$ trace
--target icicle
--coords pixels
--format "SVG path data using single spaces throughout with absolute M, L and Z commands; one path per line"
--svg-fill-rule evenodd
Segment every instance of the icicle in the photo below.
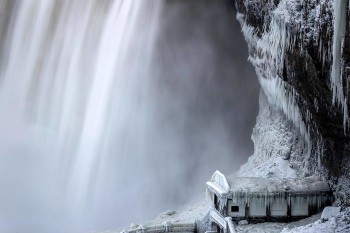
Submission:
M 316 98 L 314 98 L 314 105 L 317 113 L 319 111 L 319 107 L 318 102 Z
M 334 17 L 335 15 L 334 24 L 333 45 L 332 50 L 333 60 L 331 76 L 331 85 L 333 93 L 332 101 L 334 105 L 337 101 L 343 108 L 344 114 L 344 131 L 346 131 L 346 127 L 349 120 L 347 114 L 344 110 L 345 110 L 345 101 L 343 89 L 342 78 L 341 60 L 342 52 L 342 40 L 345 35 L 346 25 L 346 0 L 335 0 L 334 3 Z
M 313 121 L 311 113 L 308 111 L 304 119 L 297 102 L 301 100 L 296 90 L 282 79 L 285 57 L 299 38 L 302 42 L 307 35 L 301 33 L 295 36 L 291 35 L 287 24 L 290 20 L 290 17 L 286 11 L 288 1 L 282 1 L 272 13 L 270 25 L 264 29 L 264 33 L 260 36 L 257 35 L 254 28 L 246 24 L 245 19 L 243 14 L 237 14 L 237 18 L 241 25 L 243 34 L 248 44 L 250 52 L 249 60 L 254 66 L 263 91 L 264 91 L 269 103 L 286 114 L 288 119 L 292 121 L 295 126 L 299 129 L 300 133 L 305 139 L 305 148 L 307 152 L 307 160 L 311 157 L 312 150 L 319 154 L 324 153 L 317 149 L 317 142 L 314 146 L 311 141 L 310 128 L 309 124 Z M 327 58 L 331 54 L 329 46 L 320 38 L 319 54 L 322 59 L 323 64 L 326 64 Z M 298 23 L 293 27 L 297 27 L 300 31 L 304 31 L 302 23 Z M 299 52 L 303 53 L 305 48 L 301 42 Z M 316 132 L 316 140 L 321 139 Z M 318 111 L 318 103 L 316 104 L 316 111 Z M 326 47 L 327 49 L 325 52 L 321 50 Z M 307 169 L 307 164 L 305 164 L 305 169 Z M 315 145 L 315 150 L 312 149 Z
M 322 58 L 323 54 L 323 41 L 321 37 L 319 44 L 319 48 L 317 49 L 319 49 L 318 54 L 319 52 L 319 58 Z
M 344 130 L 344 134 L 346 135 L 349 125 L 349 117 L 348 113 L 347 98 L 345 98 L 343 108 L 344 115 L 343 120 Z

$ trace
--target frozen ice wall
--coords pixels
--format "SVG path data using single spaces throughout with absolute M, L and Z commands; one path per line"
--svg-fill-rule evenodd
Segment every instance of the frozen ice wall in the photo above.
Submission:
M 240 35 L 231 5 L 224 1 L 206 1 L 116 0 L 30 0 L 22 1 L 2 0 L 0 4 L 0 199 L 0 232 L 86 232 L 120 227 L 135 222 L 143 222 L 170 208 L 176 208 L 204 189 L 204 182 L 214 170 L 219 169 L 229 172 L 238 167 L 252 151 L 252 143 L 248 140 L 256 115 L 258 86 L 253 74 L 246 62 L 246 46 Z
M 289 0 L 276 1 L 264 0 L 235 0 L 238 12 L 237 18 L 241 23 L 243 33 L 249 46 L 250 60 L 255 67 L 259 81 L 271 107 L 276 108 L 292 122 L 302 137 L 298 137 L 298 141 L 276 141 L 281 146 L 296 146 L 301 149 L 297 161 L 298 169 L 303 171 L 301 175 L 307 176 L 314 174 L 319 175 L 330 182 L 335 192 L 337 203 L 343 205 L 349 205 L 349 176 L 348 167 L 349 141 L 348 128 L 349 104 L 348 100 L 349 92 L 349 37 L 349 0 L 313 0 L 309 1 Z M 275 138 L 267 130 L 263 138 Z M 274 148 L 269 150 L 276 155 Z M 269 128 L 269 121 L 265 121 L 267 127 Z M 300 143 L 304 145 L 304 149 L 299 147 Z M 293 147 L 290 154 L 293 158 Z

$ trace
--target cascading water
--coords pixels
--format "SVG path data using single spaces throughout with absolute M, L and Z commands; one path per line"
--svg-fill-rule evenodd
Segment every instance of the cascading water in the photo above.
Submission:
M 94 211 L 94 197 L 99 194 L 90 190 L 97 190 L 110 181 L 107 174 L 112 175 L 108 163 L 113 162 L 107 156 L 115 157 L 122 163 L 127 155 L 130 161 L 141 155 L 134 149 L 125 148 L 125 142 L 133 141 L 132 148 L 139 148 L 143 134 L 140 120 L 147 120 L 150 94 L 148 87 L 152 81 L 149 74 L 149 69 L 157 27 L 159 11 L 162 3 L 158 0 L 146 1 L 131 0 L 123 1 L 95 1 L 27 0 L 29 1 L 2 2 L 2 11 L 13 10 L 3 43 L 3 49 L 1 68 L 0 104 L 1 108 L 1 141 L 10 148 L 14 146 L 22 147 L 22 142 L 18 142 L 19 135 L 23 135 L 33 140 L 23 139 L 30 146 L 42 143 L 49 146 L 43 152 L 49 164 L 45 164 L 49 169 L 61 173 L 60 181 L 65 195 L 62 200 L 67 206 L 64 214 L 78 222 L 74 230 L 85 229 L 83 222 L 89 221 L 83 212 Z M 123 169 L 123 163 L 112 168 L 118 170 Z M 43 192 L 47 192 L 45 184 L 42 185 Z M 55 190 L 59 196 L 63 194 L 60 190 Z M 121 184 L 116 176 L 116 183 Z M 114 152 L 108 151 L 112 146 Z M 6 151 L 2 155 L 11 153 Z M 118 131 L 117 135 L 111 134 Z
M 153 218 L 162 211 L 184 204 L 197 192 L 203 189 L 204 181 L 217 169 L 229 172 L 238 167 L 244 159 L 238 157 L 242 154 L 250 155 L 246 149 L 257 108 L 252 109 L 249 104 L 253 98 L 256 105 L 258 87 L 253 71 L 246 73 L 232 65 L 240 61 L 240 67 L 246 64 L 241 52 L 246 53 L 243 40 L 236 42 L 239 27 L 231 31 L 233 17 L 222 4 L 216 1 L 199 2 L 193 1 L 133 0 L 1 0 L 0 6 L 0 232 L 88 232 L 124 226 L 134 221 L 141 223 Z M 249 83 L 244 91 L 238 84 L 244 81 Z M 231 135 L 236 131 L 241 133 L 237 139 Z M 231 54 L 232 49 L 238 54 L 237 59 Z M 240 77 L 251 76 L 251 82 Z M 227 16 L 222 22 L 221 15 Z M 237 86 L 237 93 L 232 90 Z
M 157 12 L 160 6 L 160 1 L 145 2 L 135 1 L 117 1 L 112 8 L 106 20 L 98 48 L 98 52 L 89 95 L 87 101 L 77 153 L 73 177 L 72 188 L 77 189 L 79 201 L 82 193 L 87 193 L 89 184 L 93 179 L 94 169 L 99 169 L 94 165 L 99 162 L 97 156 L 105 153 L 104 148 L 110 144 L 120 143 L 117 148 L 123 148 L 117 151 L 119 157 L 124 155 L 123 139 L 129 136 L 134 137 L 133 141 L 139 142 L 138 134 L 143 136 L 142 132 L 134 132 L 141 127 L 135 125 L 142 119 L 147 119 L 147 110 L 140 110 L 143 101 L 149 103 L 149 95 L 147 86 L 151 81 L 147 73 L 152 53 L 152 49 L 157 21 Z M 105 132 L 111 129 L 117 132 L 121 132 L 117 139 Z

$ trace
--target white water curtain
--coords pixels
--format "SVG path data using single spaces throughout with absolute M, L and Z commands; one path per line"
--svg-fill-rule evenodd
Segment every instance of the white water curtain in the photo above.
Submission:
M 3 170 L 1 175 L 9 177 L 0 180 L 8 188 L 9 194 L 3 192 L 1 203 L 29 217 L 31 212 L 49 216 L 45 219 L 41 215 L 28 220 L 38 232 L 51 232 L 55 227 L 49 229 L 41 229 L 41 221 L 52 221 L 53 226 L 57 224 L 57 232 L 80 232 L 94 222 L 94 212 L 100 208 L 96 201 L 106 190 L 106 186 L 114 185 L 109 190 L 124 184 L 120 181 L 129 179 L 123 172 L 134 168 L 125 168 L 122 163 L 127 159 L 136 161 L 141 154 L 136 148 L 142 148 L 144 133 L 143 121 L 150 119 L 151 109 L 152 57 L 159 20 L 159 13 L 162 4 L 162 0 L 83 0 L 29 0 L 7 1 L 3 0 L 0 4 L 2 16 L 8 23 L 1 28 L 0 101 L 0 158 Z M 0 218 L 0 231 L 21 229 L 21 225 L 15 226 L 16 218 L 20 219 L 21 214 L 7 214 L 2 210 Z M 121 196 L 114 196 L 116 205 L 121 202 Z M 21 193 L 16 197 L 10 198 L 11 193 Z M 120 209 L 120 216 L 127 213 Z M 62 231 L 62 224 L 68 227 Z M 121 190 L 114 190 L 116 195 Z M 11 201 L 6 203 L 6 197 Z M 17 204 L 20 199 L 23 203 Z

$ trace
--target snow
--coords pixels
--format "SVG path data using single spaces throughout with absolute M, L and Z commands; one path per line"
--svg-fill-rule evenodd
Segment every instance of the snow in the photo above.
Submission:
M 236 233 L 236 229 L 234 228 L 236 228 L 232 220 L 232 218 L 228 217 L 225 218 L 225 219 L 227 223 L 228 227 L 229 233 Z
M 283 80 L 283 73 L 285 54 L 292 51 L 295 46 L 296 38 L 300 42 L 297 46 L 301 53 L 307 54 L 304 44 L 313 43 L 319 43 L 319 55 L 323 61 L 324 67 L 328 67 L 329 61 L 334 57 L 333 62 L 331 87 L 333 91 L 333 100 L 341 106 L 343 113 L 344 134 L 349 126 L 349 115 L 346 96 L 344 96 L 341 75 L 342 66 L 341 55 L 343 38 L 345 26 L 346 0 L 333 1 L 321 0 L 317 1 L 313 0 L 307 2 L 307 14 L 305 11 L 305 2 L 296 0 L 292 1 L 286 0 L 282 0 L 277 3 L 276 8 L 271 10 L 269 17 L 265 17 L 265 27 L 262 35 L 258 34 L 255 29 L 247 23 L 243 14 L 238 13 L 237 18 L 241 25 L 243 34 L 248 44 L 250 53 L 249 60 L 254 66 L 261 86 L 271 106 L 273 106 L 284 113 L 289 120 L 291 120 L 304 138 L 305 146 L 307 153 L 305 161 L 309 162 L 303 166 L 303 172 L 306 174 L 320 171 L 324 147 L 324 141 L 320 133 L 314 127 L 312 137 L 310 134 L 312 122 L 314 122 L 313 115 L 307 112 L 302 113 L 299 105 L 307 105 L 300 95 L 293 87 Z M 328 35 L 332 33 L 330 29 L 328 33 L 321 33 L 320 27 L 331 28 L 332 16 L 332 4 L 334 1 L 334 33 L 333 46 L 331 41 L 326 40 L 324 34 Z M 314 157 L 317 158 L 317 166 L 310 165 L 309 159 Z M 318 103 L 316 99 L 315 103 L 316 111 L 318 111 Z M 321 70 L 322 73 L 327 70 Z M 314 156 L 310 155 L 314 152 Z
M 345 233 L 349 233 L 350 231 L 350 225 L 343 220 L 343 216 L 336 216 L 338 217 L 333 217 L 328 220 L 328 221 L 324 222 L 320 220 L 318 220 L 314 222 L 304 226 L 300 226 L 295 228 L 284 228 L 281 233 L 321 233 L 326 232 Z
M 282 223 L 270 222 L 255 224 L 251 224 L 243 226 L 237 226 L 236 229 L 238 233 L 280 233 L 282 230 L 287 229 L 293 229 L 300 226 L 304 226 L 311 223 L 315 221 L 319 218 L 319 214 L 311 217 L 302 220 L 290 223 Z M 322 233 L 324 232 L 319 232 Z
M 247 225 L 250 223 L 246 220 L 242 220 L 238 222 L 238 225 L 241 226 Z
M 280 233 L 283 229 L 286 233 L 290 232 L 287 230 L 291 230 L 294 229 L 298 227 L 305 226 L 318 220 L 320 216 L 320 214 L 318 214 L 295 222 L 287 223 L 282 223 L 270 222 L 255 224 L 251 224 L 244 226 L 240 226 L 236 227 L 237 232 L 240 233 Z M 321 233 L 325 233 L 323 232 L 318 232 Z
M 332 218 L 332 217 L 336 217 L 340 213 L 341 209 L 340 207 L 326 207 L 323 211 L 321 216 L 321 220 L 324 221 L 326 221 Z
M 176 211 L 172 210 L 168 210 L 162 213 L 154 220 L 147 223 L 141 225 L 134 223 L 130 225 L 129 229 L 133 228 L 135 229 L 141 226 L 151 228 L 155 226 L 164 225 L 165 223 L 172 224 L 189 223 L 193 223 L 198 220 L 202 220 L 206 216 L 209 209 L 209 204 L 204 197 L 204 192 L 200 197 L 198 197 L 192 202 L 187 204 L 187 205 L 180 208 Z M 122 232 L 122 229 L 113 229 L 102 232 L 98 233 L 118 233 Z
M 256 192 L 259 196 L 272 194 L 283 193 L 288 189 L 289 192 L 304 193 L 315 193 L 317 194 L 322 191 L 328 192 L 330 189 L 328 183 L 324 182 L 318 177 L 314 176 L 305 178 L 285 179 L 274 180 L 266 178 L 258 177 L 237 177 L 229 176 L 228 180 L 230 187 L 230 192 L 234 194 L 235 193 L 241 193 L 241 192 L 254 194 Z
M 289 228 L 287 227 L 282 230 L 281 233 L 304 233 L 329 232 L 335 232 L 336 226 L 336 222 L 334 218 L 329 221 L 330 222 L 324 223 L 323 223 L 319 220 L 313 223 L 311 223 L 305 226 L 302 226 L 294 228 Z
M 221 172 L 217 171 L 216 170 L 212 176 L 211 180 L 207 182 L 207 185 L 214 189 L 214 190 L 222 196 L 228 193 L 230 188 L 228 183 L 227 182 L 226 178 Z
M 292 191 L 313 190 L 320 190 L 328 191 L 330 187 L 315 177 L 298 180 L 313 171 L 308 171 L 308 160 L 313 150 L 316 154 L 320 168 L 324 147 L 323 139 L 317 135 L 316 140 L 311 140 L 309 124 L 313 121 L 311 113 L 306 111 L 303 118 L 297 101 L 302 101 L 296 90 L 282 79 L 285 53 L 293 49 L 297 37 L 302 37 L 306 40 L 320 41 L 319 48 L 319 55 L 323 60 L 324 65 L 333 57 L 331 81 L 333 93 L 333 102 L 341 105 L 344 113 L 344 131 L 349 125 L 349 119 L 347 105 L 347 100 L 344 96 L 341 80 L 341 49 L 344 26 L 345 0 L 335 0 L 334 11 L 334 29 L 333 47 L 329 46 L 330 41 L 322 41 L 318 28 L 321 21 L 330 20 L 322 17 L 328 17 L 321 13 L 329 10 L 329 5 L 333 1 L 321 0 L 317 1 L 313 0 L 308 2 L 314 6 L 305 20 L 298 9 L 304 1 L 297 1 L 281 0 L 273 11 L 270 23 L 261 36 L 256 33 L 255 29 L 247 24 L 243 14 L 238 13 L 237 18 L 242 26 L 242 31 L 249 46 L 250 54 L 249 60 L 255 67 L 262 90 L 260 97 L 260 110 L 252 137 L 254 144 L 254 153 L 240 170 L 228 177 L 228 185 L 233 192 L 246 191 L 248 186 L 252 192 L 274 192 L 287 189 Z M 287 233 L 316 232 L 350 232 L 350 209 L 339 212 L 339 208 L 333 207 L 327 207 L 322 214 L 318 214 L 299 221 L 288 223 L 268 223 L 243 225 L 235 227 L 238 232 L 253 233 L 251 232 L 268 233 L 278 232 Z M 174 222 L 191 222 L 204 218 L 210 205 L 204 200 L 178 211 L 167 211 L 149 224 L 154 225 L 161 224 L 165 221 Z M 298 35 L 291 34 L 288 29 L 292 23 L 303 32 Z M 312 204 L 317 205 L 323 200 L 311 198 Z M 315 97 L 314 101 L 317 112 L 319 103 Z M 219 180 L 220 176 L 216 177 L 213 176 L 212 181 Z M 219 181 L 220 186 L 226 186 L 225 182 Z M 343 196 L 348 196 L 346 189 Z M 236 175 L 241 178 L 235 179 Z
M 300 100 L 299 95 L 293 87 L 284 82 L 281 76 L 284 64 L 284 56 L 294 45 L 296 37 L 289 34 L 287 28 L 292 21 L 309 32 L 299 36 L 311 40 L 320 41 L 319 56 L 323 58 L 324 65 L 332 56 L 336 58 L 333 62 L 334 73 L 339 72 L 335 77 L 339 80 L 334 79 L 333 90 L 333 99 L 342 105 L 344 113 L 344 128 L 349 125 L 349 121 L 347 105 L 347 99 L 341 94 L 340 61 L 336 61 L 341 55 L 341 32 L 342 24 L 335 23 L 335 38 L 332 43 L 337 43 L 340 47 L 333 46 L 333 51 L 329 50 L 328 41 L 323 41 L 318 31 L 314 30 L 322 19 L 322 11 L 328 10 L 327 4 L 331 1 L 318 1 L 315 7 L 311 9 L 309 18 L 304 22 L 296 10 L 301 1 L 292 1 L 282 0 L 272 13 L 273 17 L 262 36 L 258 36 L 254 28 L 246 24 L 244 15 L 238 13 L 237 18 L 241 23 L 244 36 L 249 45 L 250 55 L 249 60 L 255 67 L 263 92 L 260 98 L 260 111 L 252 137 L 255 150 L 247 163 L 241 167 L 239 171 L 232 175 L 228 180 L 231 190 L 234 182 L 231 178 L 235 176 L 245 176 L 246 178 L 239 178 L 239 185 L 235 184 L 236 189 L 243 188 L 245 184 L 251 187 L 251 182 L 258 181 L 258 183 L 254 183 L 254 191 L 278 190 L 286 186 L 292 190 L 317 188 L 326 189 L 322 182 L 318 183 L 313 187 L 315 179 L 306 184 L 301 184 L 290 182 L 280 181 L 287 178 L 291 180 L 308 174 L 306 162 L 314 150 L 317 155 L 317 163 L 320 167 L 324 148 L 323 138 L 319 137 L 315 141 L 311 141 L 309 125 L 313 120 L 310 113 L 306 112 L 304 120 L 296 101 Z M 285 233 L 294 232 L 350 232 L 349 210 L 336 214 L 330 214 L 327 209 L 324 212 L 331 215 L 326 222 L 322 222 L 319 214 L 300 221 L 289 223 L 273 223 L 251 224 L 236 227 L 237 232 L 269 232 L 281 232 Z M 344 12 L 345 6 L 342 10 L 336 11 L 334 15 L 339 18 L 339 13 Z M 346 1 L 335 1 L 337 6 L 342 4 Z M 315 98 L 315 105 L 318 112 L 318 102 Z M 262 177 L 270 178 L 276 181 L 268 181 Z M 258 179 L 247 178 L 249 176 L 262 178 Z M 317 204 L 318 200 L 311 200 Z M 266 61 L 271 61 L 267 65 Z
M 236 229 L 237 233 L 280 233 L 283 228 L 286 224 L 284 223 L 261 223 L 259 224 L 251 224 L 243 226 L 240 226 L 236 227 Z
M 330 232 L 343 233 L 350 233 L 350 218 L 348 213 L 345 211 L 340 213 L 336 216 L 331 218 L 329 221 L 323 222 L 320 219 L 320 214 L 315 215 L 305 219 L 300 220 L 295 222 L 287 223 L 269 223 L 251 224 L 244 226 L 236 226 L 237 233 L 326 233 Z
M 239 227 L 236 223 L 234 227 L 237 233 L 289 233 L 313 232 L 317 233 L 330 232 L 327 230 L 339 229 L 335 232 L 348 232 L 350 221 L 346 222 L 348 214 L 341 212 L 337 220 L 332 219 L 322 224 L 320 219 L 321 213 L 299 221 L 288 223 L 281 223 L 271 222 L 256 224 L 240 225 Z M 173 210 L 166 211 L 159 215 L 159 217 L 144 225 L 147 226 L 154 226 L 163 224 L 164 222 L 179 223 L 185 223 L 194 222 L 197 220 L 202 220 L 207 214 L 210 205 L 206 200 L 199 196 L 201 200 L 183 207 L 177 211 L 171 211 Z M 105 231 L 111 233 L 115 233 L 120 232 L 120 230 Z M 134 227 L 139 227 L 139 224 L 133 224 Z
M 273 179 L 290 178 L 300 177 L 304 171 L 306 152 L 304 141 L 300 140 L 301 136 L 293 123 L 286 118 L 285 114 L 270 105 L 263 91 L 262 93 L 261 91 L 259 99 L 259 112 L 254 129 L 253 128 L 252 140 L 254 144 L 254 154 L 249 158 L 247 163 L 240 168 L 236 175 L 242 177 L 246 176 L 261 177 L 265 177 Z
M 248 176 L 259 177 L 276 178 L 274 179 L 283 178 L 292 178 L 297 177 L 296 175 L 296 171 L 291 168 L 291 166 L 290 162 L 279 157 L 273 157 L 266 160 L 264 160 L 260 163 L 261 164 L 255 165 L 251 162 L 249 162 L 243 165 L 240 169 L 238 173 L 241 177 Z M 249 160 L 252 160 L 252 157 L 250 157 Z
M 308 123 L 312 121 L 311 116 L 305 120 L 303 118 L 297 102 L 300 98 L 296 90 L 290 85 L 283 80 L 284 57 L 287 51 L 292 49 L 295 42 L 295 37 L 293 37 L 287 27 L 291 17 L 288 10 L 292 1 L 282 0 L 276 9 L 272 13 L 272 18 L 270 24 L 260 38 L 251 26 L 247 25 L 242 14 L 237 14 L 237 18 L 241 25 L 243 34 L 248 44 L 250 52 L 249 60 L 254 66 L 261 86 L 271 106 L 284 113 L 289 120 L 294 124 L 304 138 L 307 148 L 307 152 L 306 162 L 310 158 L 313 147 L 320 148 L 323 140 L 319 135 L 318 140 L 314 145 L 311 139 Z M 304 173 L 309 173 L 308 166 L 303 166 Z
M 240 225 L 235 225 L 235 229 L 237 233 L 305 233 L 323 233 L 332 232 L 345 233 L 350 232 L 350 224 L 349 213 L 345 211 L 340 213 L 336 217 L 332 217 L 329 221 L 322 223 L 321 219 L 320 221 L 321 214 L 318 214 L 305 219 L 300 220 L 295 222 L 287 223 L 283 223 L 269 222 L 256 224 Z M 146 225 L 151 226 L 163 224 L 165 222 L 177 223 L 182 222 L 194 222 L 195 220 L 199 220 L 205 216 L 209 204 L 204 201 L 201 201 L 191 206 L 185 207 L 181 210 L 169 216 L 163 215 Z M 108 231 L 108 233 L 116 233 L 121 231 L 114 230 L 116 231 Z M 136 226 L 140 225 L 134 224 Z
M 149 223 L 147 224 L 150 225 L 157 225 L 161 224 L 165 221 L 168 221 L 173 223 L 188 222 L 193 222 L 197 220 L 201 220 L 206 214 L 209 209 L 210 205 L 204 197 L 206 195 L 202 194 L 200 198 L 201 200 L 195 202 L 181 208 L 177 211 L 173 212 L 173 214 L 171 215 L 166 215 L 162 214 L 157 218 Z

